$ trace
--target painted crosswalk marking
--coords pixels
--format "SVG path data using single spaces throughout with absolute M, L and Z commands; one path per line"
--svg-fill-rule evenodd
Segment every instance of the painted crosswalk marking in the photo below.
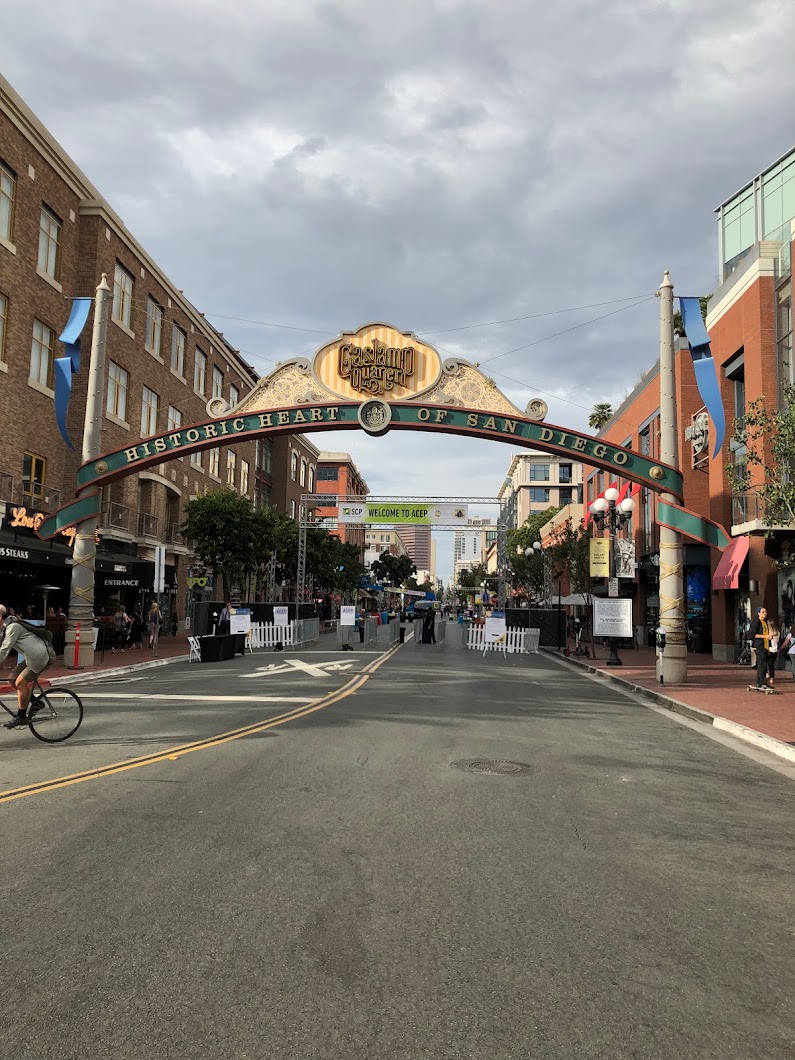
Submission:
M 298 659 L 287 659 L 280 663 L 273 663 L 258 668 L 251 673 L 238 675 L 243 679 L 248 680 L 293 671 L 297 671 L 316 678 L 327 678 L 336 673 L 347 671 L 353 666 L 352 662 L 333 661 L 318 663 L 311 663 Z

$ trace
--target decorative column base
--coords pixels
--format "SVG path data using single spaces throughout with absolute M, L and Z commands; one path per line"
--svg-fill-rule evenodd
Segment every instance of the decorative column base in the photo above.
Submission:
M 610 638 L 609 643 L 610 651 L 610 655 L 606 662 L 605 666 L 622 666 L 623 664 L 618 655 L 617 642 L 615 638 Z
M 672 644 L 668 633 L 666 645 L 662 655 L 657 658 L 657 675 L 660 683 L 666 685 L 681 685 L 687 683 L 688 670 L 687 659 L 687 646 L 686 641 Z
M 75 666 L 75 635 L 73 630 L 66 630 L 64 653 L 64 663 L 67 669 L 74 670 L 84 669 L 93 666 L 95 654 L 93 643 L 93 637 L 94 631 L 93 627 L 89 627 L 86 635 L 82 629 L 77 662 Z

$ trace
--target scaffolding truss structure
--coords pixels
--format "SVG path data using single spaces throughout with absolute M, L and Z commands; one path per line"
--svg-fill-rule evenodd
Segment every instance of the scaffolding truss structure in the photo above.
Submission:
M 312 493 L 302 495 L 299 510 L 298 560 L 296 586 L 296 601 L 303 601 L 306 585 L 307 530 L 311 528 L 337 529 L 343 526 L 354 530 L 399 529 L 400 525 L 428 525 L 432 531 L 496 531 L 497 553 L 497 605 L 499 610 L 505 610 L 509 577 L 507 550 L 507 531 L 516 525 L 514 493 L 507 498 L 472 496 L 439 496 L 427 497 L 407 496 L 341 495 Z M 340 521 L 338 517 L 323 516 L 319 521 L 314 514 L 318 508 L 339 508 L 343 506 L 357 506 L 369 504 L 394 504 L 400 506 L 418 506 L 491 505 L 499 508 L 496 524 L 450 522 L 432 522 L 425 524 L 400 524 L 389 520 L 358 522 Z

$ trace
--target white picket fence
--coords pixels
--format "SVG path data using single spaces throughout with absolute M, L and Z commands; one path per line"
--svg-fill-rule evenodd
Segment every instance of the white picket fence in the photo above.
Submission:
M 295 620 L 286 625 L 278 625 L 271 623 L 252 623 L 248 645 L 252 650 L 273 648 L 277 643 L 281 643 L 285 648 L 313 641 L 319 640 L 319 620 L 315 618 Z
M 540 629 L 525 629 L 514 627 L 509 627 L 506 632 L 506 640 L 502 642 L 485 642 L 485 627 L 480 625 L 470 625 L 467 631 L 466 648 L 481 651 L 493 650 L 505 653 L 538 653 L 539 647 Z

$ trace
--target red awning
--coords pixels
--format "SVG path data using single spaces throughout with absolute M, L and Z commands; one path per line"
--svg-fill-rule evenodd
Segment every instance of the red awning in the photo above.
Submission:
M 737 589 L 739 574 L 749 550 L 749 538 L 744 536 L 734 538 L 722 554 L 712 580 L 713 589 Z

